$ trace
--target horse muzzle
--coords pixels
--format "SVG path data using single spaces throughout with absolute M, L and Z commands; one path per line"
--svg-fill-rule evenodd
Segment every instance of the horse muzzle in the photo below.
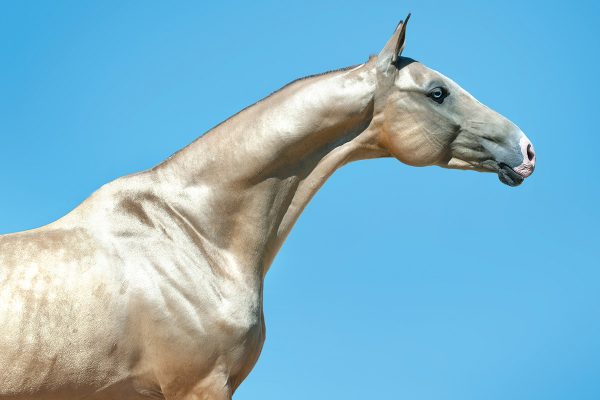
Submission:
M 523 156 L 521 164 L 512 168 L 504 163 L 499 163 L 497 171 L 498 175 L 501 182 L 510 186 L 518 186 L 528 177 L 532 174 L 535 168 L 536 158 L 535 152 L 533 146 L 527 137 L 524 135 L 520 138 L 519 147 Z

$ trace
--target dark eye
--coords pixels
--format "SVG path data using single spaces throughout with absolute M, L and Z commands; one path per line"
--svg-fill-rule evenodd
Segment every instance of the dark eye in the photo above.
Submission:
M 444 100 L 449 94 L 448 90 L 446 88 L 442 87 L 437 87 L 431 90 L 430 90 L 427 96 L 437 103 L 442 104 Z

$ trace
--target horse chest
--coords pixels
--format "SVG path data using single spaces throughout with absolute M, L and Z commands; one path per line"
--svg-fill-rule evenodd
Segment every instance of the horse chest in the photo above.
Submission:
M 140 314 L 145 316 L 145 332 L 150 332 L 152 348 L 147 349 L 152 360 L 165 368 L 163 380 L 176 382 L 182 386 L 182 378 L 191 383 L 214 378 L 214 374 L 222 374 L 220 378 L 235 386 L 250 372 L 260 353 L 265 336 L 262 307 L 262 281 L 253 282 L 248 280 L 224 279 L 208 273 L 189 274 L 187 279 L 158 279 L 159 284 L 153 296 L 143 306 L 145 311 Z

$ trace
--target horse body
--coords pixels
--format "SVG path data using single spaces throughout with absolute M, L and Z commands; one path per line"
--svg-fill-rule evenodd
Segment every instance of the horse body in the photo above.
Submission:
M 276 254 L 306 204 L 335 170 L 353 160 L 393 156 L 406 163 L 498 172 L 504 183 L 517 184 L 533 170 L 534 158 L 530 143 L 516 126 L 479 103 L 450 80 L 412 60 L 398 58 L 404 43 L 404 24 L 400 25 L 379 56 L 359 66 L 296 81 L 222 123 L 163 163 L 147 171 L 121 178 L 104 186 L 65 217 L 45 227 L 0 237 L 0 364 L 11 367 L 0 370 L 0 399 L 67 399 L 74 398 L 117 399 L 159 398 L 174 399 L 229 399 L 258 358 L 266 334 L 262 310 L 263 279 Z

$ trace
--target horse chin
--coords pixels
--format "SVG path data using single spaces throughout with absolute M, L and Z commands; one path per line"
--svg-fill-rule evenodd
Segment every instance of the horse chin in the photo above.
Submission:
M 497 173 L 500 181 L 505 184 L 512 187 L 519 186 L 524 180 L 524 178 L 507 165 L 503 163 L 499 163 L 497 170 Z
M 515 187 L 521 185 L 525 178 L 511 168 L 506 164 L 497 162 L 491 159 L 483 162 L 461 160 L 461 159 L 453 157 L 448 163 L 442 166 L 447 168 L 454 169 L 472 170 L 482 172 L 496 172 L 500 181 L 508 186 Z
M 450 168 L 465 169 L 469 169 L 481 172 L 496 172 L 500 181 L 508 186 L 515 187 L 523 183 L 525 178 L 511 168 L 507 164 L 501 163 L 497 163 L 496 161 L 490 160 L 482 162 L 469 162 L 458 160 L 454 158 L 449 165 Z

